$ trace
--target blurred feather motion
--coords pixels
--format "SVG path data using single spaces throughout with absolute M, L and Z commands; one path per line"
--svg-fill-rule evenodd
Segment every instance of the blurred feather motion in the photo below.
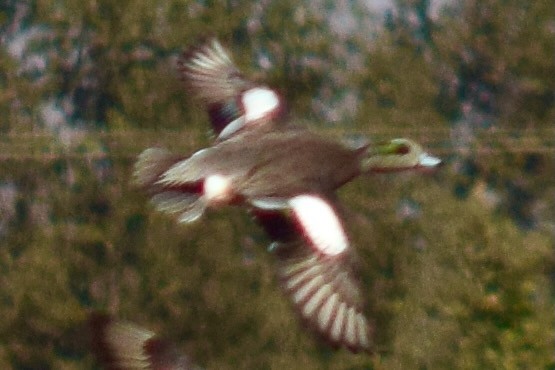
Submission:
M 234 204 L 246 206 L 274 243 L 272 248 L 278 260 L 278 273 L 284 291 L 291 301 L 302 321 L 316 334 L 336 347 L 345 347 L 353 352 L 371 351 L 371 325 L 364 314 L 364 301 L 358 276 L 353 266 L 353 250 L 337 209 L 335 191 L 361 174 L 436 168 L 442 161 L 425 152 L 420 145 L 408 139 L 395 139 L 376 145 L 336 141 L 312 132 L 285 116 L 282 97 L 267 86 L 246 79 L 232 62 L 230 57 L 217 40 L 213 39 L 187 50 L 178 61 L 179 69 L 188 90 L 202 103 L 208 114 L 215 136 L 214 145 L 200 150 L 188 157 L 175 156 L 163 149 L 149 148 L 140 155 L 135 167 L 135 182 L 152 194 L 151 200 L 158 210 L 178 215 L 179 222 L 187 223 L 199 219 L 206 208 Z
M 201 368 L 193 364 L 188 356 L 184 354 L 172 343 L 162 339 L 152 332 L 131 323 L 115 319 L 108 315 L 97 313 L 92 313 L 89 319 L 89 326 L 91 334 L 91 347 L 99 362 L 108 370 L 133 370 L 138 369 L 165 370 L 201 370 Z

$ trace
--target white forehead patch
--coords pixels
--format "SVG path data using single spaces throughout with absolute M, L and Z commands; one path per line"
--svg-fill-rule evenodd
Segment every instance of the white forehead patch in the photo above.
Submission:
M 217 174 L 208 176 L 204 181 L 203 186 L 204 195 L 208 202 L 220 202 L 228 200 L 231 196 L 231 180 L 227 177 Z
M 256 87 L 244 92 L 241 98 L 245 114 L 246 121 L 253 121 L 262 118 L 267 114 L 273 111 L 278 107 L 280 102 L 277 93 L 268 88 L 262 87 Z
M 434 167 L 440 164 L 441 160 L 438 158 L 430 155 L 426 153 L 422 153 L 419 157 L 419 165 L 425 167 Z
M 347 237 L 341 224 L 335 212 L 327 202 L 317 196 L 307 195 L 293 197 L 289 202 L 306 235 L 310 240 L 313 247 L 321 253 L 330 256 L 338 255 L 346 250 L 349 244 Z

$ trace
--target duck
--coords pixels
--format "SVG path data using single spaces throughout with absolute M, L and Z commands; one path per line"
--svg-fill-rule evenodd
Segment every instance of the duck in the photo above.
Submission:
M 92 312 L 89 316 L 87 324 L 89 333 L 91 349 L 97 360 L 102 364 L 103 368 L 113 370 L 137 370 L 142 369 L 163 370 L 201 370 L 203 369 L 194 363 L 190 356 L 186 354 L 173 342 L 160 336 L 154 332 L 133 323 L 119 319 L 103 312 Z
M 372 351 L 372 325 L 364 314 L 365 303 L 358 275 L 354 267 L 354 253 L 343 223 L 335 193 L 338 188 L 364 174 L 414 170 L 429 170 L 441 164 L 441 160 L 427 153 L 418 143 L 406 138 L 399 138 L 376 144 L 334 140 L 308 129 L 287 114 L 283 97 L 275 90 L 262 83 L 247 78 L 235 65 L 228 51 L 214 38 L 195 45 L 184 52 L 178 60 L 178 70 L 187 90 L 206 109 L 214 136 L 213 144 L 188 156 L 177 155 L 163 148 L 148 148 L 139 155 L 134 171 L 134 183 L 147 191 L 155 208 L 159 211 L 176 215 L 179 223 L 190 223 L 200 219 L 206 209 L 230 205 L 244 205 L 272 242 L 269 249 L 277 258 L 277 273 L 281 286 L 304 325 L 316 335 L 335 348 L 343 347 L 355 353 Z

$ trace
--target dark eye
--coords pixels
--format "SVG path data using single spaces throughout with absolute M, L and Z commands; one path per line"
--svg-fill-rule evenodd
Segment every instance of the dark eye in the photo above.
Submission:
M 401 154 L 404 155 L 409 153 L 410 151 L 410 150 L 409 146 L 405 144 L 401 144 L 400 146 L 399 144 L 395 150 L 396 155 L 397 154 Z

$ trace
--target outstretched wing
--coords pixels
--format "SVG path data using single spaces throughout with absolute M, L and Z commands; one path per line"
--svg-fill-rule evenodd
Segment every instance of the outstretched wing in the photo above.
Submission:
M 253 213 L 256 219 L 274 241 L 272 248 L 278 260 L 278 275 L 283 289 L 295 307 L 300 317 L 307 326 L 325 340 L 334 346 L 345 347 L 354 352 L 370 351 L 371 345 L 370 335 L 371 327 L 363 312 L 364 301 L 356 274 L 352 264 L 351 249 L 346 234 L 334 209 L 322 197 L 311 195 L 302 195 L 286 200 L 265 199 L 253 201 Z
M 158 337 L 154 333 L 130 323 L 116 320 L 107 315 L 95 313 L 89 319 L 91 334 L 92 349 L 98 359 L 106 369 L 117 370 L 149 369 L 154 370 L 199 370 L 186 355 L 179 351 L 175 345 Z
M 183 79 L 196 97 L 202 101 L 208 112 L 214 132 L 218 135 L 219 140 L 227 139 L 243 129 L 253 128 L 267 125 L 280 114 L 283 109 L 281 99 L 275 91 L 266 86 L 257 84 L 245 78 L 232 61 L 228 53 L 216 39 L 212 39 L 193 47 L 182 54 L 178 61 L 178 68 Z

